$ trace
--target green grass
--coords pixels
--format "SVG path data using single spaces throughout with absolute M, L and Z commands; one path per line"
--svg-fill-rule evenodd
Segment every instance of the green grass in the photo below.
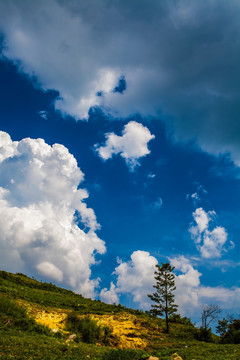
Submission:
M 75 310 L 82 314 L 92 313 L 96 314 L 117 313 L 126 311 L 126 307 L 119 305 L 109 305 L 104 303 L 99 300 L 91 300 L 73 292 L 56 286 L 52 284 L 40 282 L 34 279 L 31 279 L 23 274 L 12 274 L 4 271 L 0 271 L 0 292 L 7 294 L 13 298 L 17 298 L 42 305 L 59 308 Z M 142 313 L 138 310 L 127 309 L 130 313 Z
M 197 341 L 194 336 L 196 330 L 189 320 L 176 317 L 174 321 L 170 323 L 170 335 L 164 334 L 164 320 L 153 318 L 143 312 L 130 309 L 120 306 L 108 305 L 98 301 L 92 301 L 65 289 L 59 288 L 52 284 L 39 282 L 22 274 L 12 274 L 0 270 L 0 359 L 56 360 L 68 359 L 73 360 L 91 359 L 96 360 L 145 360 L 151 355 L 156 356 L 161 360 L 171 360 L 172 354 L 177 353 L 185 360 L 227 360 L 225 359 L 240 360 L 240 345 L 230 345 Z M 143 350 L 127 349 L 129 350 L 116 349 L 106 346 L 107 340 L 104 344 L 104 328 L 100 327 L 88 317 L 83 322 L 80 315 L 91 314 L 119 314 L 126 312 L 136 315 L 136 321 L 145 331 L 142 336 L 149 341 L 148 347 Z M 67 342 L 68 334 L 55 334 L 49 329 L 36 323 L 34 319 L 29 317 L 25 308 L 21 307 L 16 303 L 15 299 L 22 299 L 29 303 L 38 304 L 44 307 L 69 310 L 69 332 L 77 334 L 77 341 Z M 86 343 L 83 334 L 85 330 L 90 344 Z M 106 338 L 112 334 L 106 330 Z M 94 345 L 96 341 L 103 346 Z M 218 341 L 217 336 L 214 341 Z
M 27 315 L 27 311 L 25 308 L 21 307 L 11 300 L 6 296 L 0 296 L 0 330 L 4 331 L 7 329 L 15 329 L 27 332 L 32 332 L 44 334 L 49 336 L 52 335 L 50 329 L 41 325 L 37 324 L 35 320 L 31 318 Z
M 12 331 L 12 330 L 0 335 L 0 358 L 6 360 L 10 359 L 23 360 L 23 359 L 60 360 L 66 359 L 73 360 L 91 359 L 98 360 L 119 360 L 123 359 L 128 360 L 137 360 L 147 358 L 146 353 L 139 350 L 120 350 L 97 346 L 83 343 L 77 344 L 74 342 L 66 343 L 65 339 L 57 339 L 54 337 L 50 337 L 40 334 L 37 336 L 32 333 L 27 333 L 20 331 Z

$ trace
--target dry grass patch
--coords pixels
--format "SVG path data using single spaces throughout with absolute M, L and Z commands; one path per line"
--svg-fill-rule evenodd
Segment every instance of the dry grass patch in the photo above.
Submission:
M 48 307 L 44 307 L 44 308 L 36 304 L 28 303 L 26 301 L 20 300 L 18 301 L 19 305 L 23 306 L 27 308 L 27 312 L 29 316 L 34 318 L 36 322 L 40 324 L 48 327 L 52 330 L 58 330 L 64 331 L 65 327 L 65 322 L 67 315 L 68 312 L 65 310 L 52 308 Z
M 147 340 L 143 337 L 147 337 L 148 330 L 141 326 L 141 321 L 138 320 L 137 317 L 131 314 L 123 313 L 124 314 L 112 315 L 92 315 L 93 319 L 97 320 L 99 324 L 103 326 L 107 326 L 111 329 L 112 333 L 112 342 L 111 340 L 112 345 L 122 349 L 144 349 L 148 344 Z

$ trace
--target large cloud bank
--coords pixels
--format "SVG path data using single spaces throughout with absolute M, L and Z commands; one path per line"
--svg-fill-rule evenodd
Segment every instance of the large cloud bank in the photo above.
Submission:
M 100 106 L 114 116 L 126 116 L 137 112 L 144 115 L 159 115 L 167 121 L 171 119 L 176 139 L 185 140 L 196 138 L 202 149 L 215 154 L 230 152 L 235 164 L 240 165 L 240 142 L 239 115 L 240 90 L 236 75 L 239 71 L 240 61 L 239 43 L 240 35 L 239 21 L 240 1 L 208 0 L 201 1 L 181 0 L 159 1 L 151 0 L 135 1 L 63 0 L 38 1 L 22 0 L 0 0 L 0 30 L 4 35 L 4 56 L 18 64 L 19 69 L 29 75 L 34 75 L 42 89 L 54 89 L 59 91 L 60 97 L 54 105 L 63 113 L 70 114 L 77 118 L 87 118 L 90 106 Z M 114 91 L 121 76 L 125 76 L 126 88 L 125 92 Z
M 87 207 L 84 201 L 88 196 L 87 190 L 79 187 L 84 175 L 78 167 L 75 159 L 63 145 L 57 144 L 50 146 L 41 139 L 33 139 L 27 138 L 20 141 L 12 141 L 9 135 L 4 132 L 0 132 L 0 171 L 1 175 L 0 184 L 0 263 L 7 269 L 11 263 L 11 270 L 21 271 L 29 273 L 70 286 L 74 290 L 88 296 L 94 296 L 95 287 L 98 283 L 99 279 L 91 279 L 91 267 L 95 262 L 95 253 L 105 253 L 105 243 L 97 237 L 96 231 L 99 227 L 93 210 Z

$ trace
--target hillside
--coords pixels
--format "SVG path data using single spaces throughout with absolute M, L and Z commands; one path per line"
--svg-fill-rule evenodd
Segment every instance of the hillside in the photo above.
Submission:
M 194 336 L 196 330 L 187 318 L 176 317 L 170 324 L 170 334 L 165 334 L 164 320 L 151 317 L 141 311 L 129 309 L 120 305 L 108 305 L 98 300 L 87 299 L 71 291 L 60 288 L 52 284 L 39 282 L 22 274 L 13 274 L 0 270 L 0 359 L 83 359 L 108 360 L 149 359 L 150 356 L 165 360 L 179 360 L 204 359 L 209 360 L 240 359 L 240 345 L 224 345 L 216 343 L 206 343 L 197 341 Z

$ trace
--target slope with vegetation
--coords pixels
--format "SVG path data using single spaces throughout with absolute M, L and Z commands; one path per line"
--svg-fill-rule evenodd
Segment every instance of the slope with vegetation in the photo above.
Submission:
M 120 305 L 108 305 L 98 300 L 87 299 L 79 295 L 51 284 L 39 282 L 22 274 L 13 274 L 0 270 L 0 359 L 78 359 L 113 360 L 148 359 L 152 356 L 163 360 L 184 359 L 182 360 L 200 359 L 213 360 L 240 359 L 240 345 L 221 344 L 218 337 L 211 339 L 216 342 L 208 343 L 196 340 L 196 335 L 200 333 L 191 323 L 189 319 L 175 315 L 169 320 L 170 334 L 165 333 L 165 324 L 163 320 L 137 310 L 128 309 Z

